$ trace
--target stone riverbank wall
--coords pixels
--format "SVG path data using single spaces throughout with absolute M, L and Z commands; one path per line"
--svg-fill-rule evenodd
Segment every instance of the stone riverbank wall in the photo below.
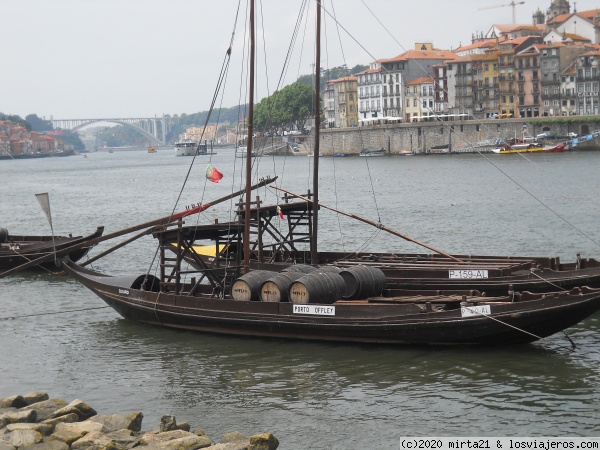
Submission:
M 391 154 L 399 154 L 405 152 L 426 153 L 448 153 L 447 145 L 451 143 L 453 152 L 474 152 L 473 146 L 487 141 L 491 142 L 500 138 L 522 138 L 522 136 L 535 136 L 544 132 L 563 135 L 573 132 L 581 136 L 600 129 L 600 116 L 512 119 L 494 119 L 479 121 L 422 122 L 406 124 L 390 124 L 372 125 L 350 128 L 322 129 L 320 136 L 320 154 L 325 155 L 344 153 L 354 155 L 366 148 L 377 149 L 383 148 Z M 600 139 L 579 144 L 577 149 L 600 149 Z M 310 136 L 306 141 L 306 145 L 312 153 Z
M 195 450 L 201 448 L 211 450 L 276 450 L 279 444 L 277 439 L 272 433 L 266 433 L 246 436 L 238 432 L 226 433 L 217 444 L 200 429 L 190 432 L 190 424 L 186 422 L 177 424 L 175 417 L 168 415 L 163 416 L 157 428 L 147 431 L 142 431 L 142 412 L 132 412 L 121 414 L 98 415 L 90 405 L 78 399 L 68 403 L 61 399 L 50 399 L 47 393 L 34 393 L 0 398 L 0 450 L 17 450 L 26 448 L 30 450 L 128 450 L 134 448 L 141 450 Z

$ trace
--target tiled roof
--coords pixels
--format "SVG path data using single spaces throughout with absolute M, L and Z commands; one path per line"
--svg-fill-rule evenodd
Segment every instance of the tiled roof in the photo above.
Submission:
M 450 51 L 444 50 L 436 50 L 409 50 L 402 54 L 390 59 L 385 59 L 381 60 L 382 63 L 391 62 L 395 62 L 419 59 L 434 59 L 445 60 L 458 58 L 456 54 Z
M 433 84 L 434 82 L 433 78 L 429 77 L 421 77 L 406 83 L 407 87 L 409 85 L 430 84 Z

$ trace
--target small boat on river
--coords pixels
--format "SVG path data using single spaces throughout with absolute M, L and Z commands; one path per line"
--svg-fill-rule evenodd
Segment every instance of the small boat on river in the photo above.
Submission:
M 369 157 L 384 156 L 385 154 L 385 149 L 383 148 L 378 148 L 380 149 L 374 148 L 364 148 L 359 154 L 359 156 L 364 157 Z
M 90 241 L 99 237 L 103 234 L 104 227 L 98 227 L 94 233 L 86 236 L 77 236 L 25 235 L 12 235 L 4 228 L 0 228 L 0 272 L 14 268 L 28 262 L 83 243 Z M 71 260 L 77 261 L 84 257 L 94 245 L 91 244 L 75 249 L 67 254 Z M 50 269 L 56 269 L 55 260 L 41 264 L 42 267 Z

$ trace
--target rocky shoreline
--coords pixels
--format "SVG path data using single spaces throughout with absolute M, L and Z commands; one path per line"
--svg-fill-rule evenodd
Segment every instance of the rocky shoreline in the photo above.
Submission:
M 217 444 L 200 429 L 192 432 L 188 422 L 177 424 L 175 416 L 163 415 L 157 429 L 142 431 L 143 412 L 119 414 L 99 415 L 92 407 L 81 400 L 77 399 L 69 403 L 61 399 L 50 399 L 47 393 L 32 393 L 0 399 L 0 450 L 13 450 L 25 448 L 29 450 L 118 450 L 138 447 L 142 450 L 194 450 L 198 449 L 221 450 L 276 450 L 280 441 L 271 433 L 257 434 L 249 437 L 237 432 L 226 433 Z

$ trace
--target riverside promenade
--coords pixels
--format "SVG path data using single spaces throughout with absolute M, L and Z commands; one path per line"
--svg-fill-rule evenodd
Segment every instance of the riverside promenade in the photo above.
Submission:
M 372 125 L 348 128 L 322 129 L 320 136 L 320 153 L 325 156 L 341 153 L 357 156 L 364 148 L 382 148 L 391 155 L 412 152 L 420 154 L 431 153 L 447 153 L 450 145 L 453 153 L 472 153 L 477 151 L 475 147 L 493 142 L 499 139 L 520 139 L 524 136 L 534 136 L 546 132 L 559 135 L 566 135 L 573 132 L 581 136 L 600 129 L 600 116 L 573 116 L 567 117 L 516 118 L 510 119 L 465 120 Z M 576 149 L 583 150 L 600 149 L 600 139 L 579 144 Z M 307 139 L 305 144 L 312 153 L 311 139 Z

